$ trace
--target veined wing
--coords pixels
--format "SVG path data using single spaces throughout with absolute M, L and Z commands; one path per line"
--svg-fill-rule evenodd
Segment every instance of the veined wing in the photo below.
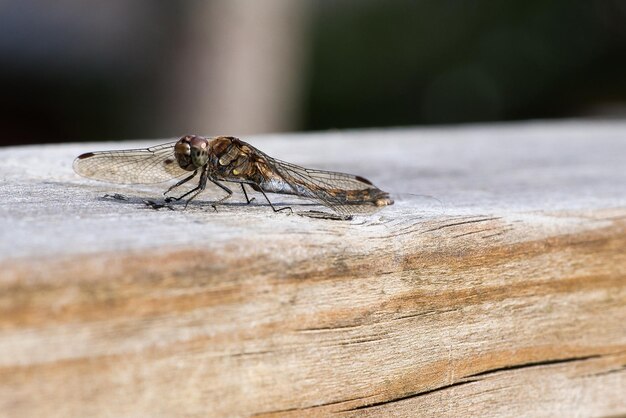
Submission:
M 115 183 L 138 184 L 160 183 L 189 173 L 178 165 L 174 152 L 176 141 L 148 148 L 123 150 L 91 152 L 83 154 L 77 157 L 73 164 L 74 171 L 83 177 Z
M 389 194 L 379 189 L 368 180 L 362 177 L 344 173 L 305 168 L 264 155 L 272 171 L 280 176 L 293 190 L 293 194 L 317 201 L 339 213 L 348 215 L 366 212 L 372 212 L 377 207 L 393 204 L 393 200 L 389 199 Z

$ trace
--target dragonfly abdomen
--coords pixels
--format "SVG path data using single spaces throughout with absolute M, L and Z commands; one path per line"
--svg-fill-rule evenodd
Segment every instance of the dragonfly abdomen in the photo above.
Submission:
M 306 196 L 309 194 L 306 189 L 301 186 L 295 185 L 291 185 L 281 179 L 272 178 L 265 180 L 261 180 L 258 184 L 261 189 L 266 192 L 275 193 L 295 195 Z

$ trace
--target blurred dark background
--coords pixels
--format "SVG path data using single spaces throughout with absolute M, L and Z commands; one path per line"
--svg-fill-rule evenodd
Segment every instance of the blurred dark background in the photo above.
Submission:
M 187 1 L 109 0 L 105 2 L 18 0 L 0 2 L 0 145 L 65 141 L 172 137 L 187 133 L 242 135 L 269 132 L 384 126 L 438 124 L 569 117 L 626 118 L 626 1 L 620 0 L 519 0 L 506 2 L 449 0 L 416 1 L 402 0 L 239 0 Z

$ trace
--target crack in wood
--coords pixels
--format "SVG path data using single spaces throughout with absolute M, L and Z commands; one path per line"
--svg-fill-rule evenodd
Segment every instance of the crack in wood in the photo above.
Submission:
M 305 411 L 320 408 L 351 402 L 369 398 L 377 395 L 371 395 L 367 396 L 359 397 L 354 398 L 346 399 L 324 403 L 315 405 L 300 407 L 289 408 L 285 409 L 268 411 L 256 413 L 251 415 L 253 417 L 260 417 L 268 415 L 280 414 L 298 411 Z
M 329 326 L 309 327 L 296 329 L 293 331 L 304 333 L 311 333 L 332 332 L 337 331 L 352 330 L 368 326 L 373 326 L 400 320 L 410 319 L 427 316 L 435 314 L 443 314 L 451 312 L 458 311 L 458 309 L 432 309 L 414 313 L 410 313 L 390 318 L 388 320 L 377 322 L 366 322 L 355 325 L 345 325 Z
M 452 236 L 452 238 L 459 238 L 465 236 L 479 233 L 484 232 L 490 231 L 498 229 L 499 228 L 484 228 L 486 229 L 482 229 L 468 232 Z
M 470 378 L 475 377 L 484 376 L 490 374 L 496 373 L 502 371 L 506 371 L 522 369 L 527 368 L 544 366 L 567 363 L 579 361 L 583 361 L 602 357 L 602 355 L 590 355 L 586 356 L 574 357 L 559 359 L 545 360 L 533 362 L 524 363 L 491 369 L 465 376 Z
M 508 228 L 496 233 L 482 236 L 483 239 L 491 238 L 492 237 L 499 236 L 505 234 L 505 233 L 513 230 L 515 228 Z
M 422 232 L 422 233 L 426 233 L 440 230 L 446 228 L 457 226 L 461 225 L 488 221 L 501 219 L 501 217 L 488 217 L 490 218 L 485 218 L 473 220 L 466 221 L 447 224 L 434 228 L 429 229 Z
M 501 371 L 507 371 L 549 365 L 568 363 L 579 361 L 583 361 L 602 357 L 602 355 L 587 355 L 589 356 L 572 357 L 568 358 L 540 361 L 502 367 L 488 370 L 463 377 L 462 380 L 451 384 L 438 387 L 430 390 L 407 394 L 400 397 L 393 398 L 388 400 L 371 403 L 340 411 L 338 412 L 348 412 L 371 408 L 386 405 L 392 403 L 414 398 L 457 387 L 480 381 L 479 377 L 494 373 Z M 618 372 L 624 368 L 613 370 L 604 373 Z
M 402 315 L 395 317 L 394 317 L 389 321 L 385 321 L 387 322 L 398 321 L 398 320 L 411 319 L 419 317 L 426 316 L 438 313 L 443 313 L 440 311 L 436 310 L 431 310 L 425 311 L 423 312 L 413 313 Z
M 380 341 L 385 339 L 385 337 L 383 336 L 378 338 L 377 339 L 375 335 L 371 337 L 365 337 L 353 340 L 352 340 L 341 342 L 338 345 L 344 346 L 353 345 L 371 342 L 375 342 Z
M 312 333 L 330 331 L 339 331 L 348 329 L 352 329 L 361 327 L 365 324 L 357 324 L 359 325 L 329 326 L 313 327 L 301 328 L 294 330 L 298 332 L 308 333 Z
M 383 322 L 391 322 L 400 320 L 416 318 L 436 314 L 443 314 L 458 311 L 458 309 L 455 308 L 451 309 L 433 309 L 421 312 L 407 314 L 391 318 L 390 320 Z
M 424 391 L 406 394 L 402 396 L 383 401 L 372 403 L 367 404 L 344 410 L 338 411 L 339 412 L 348 412 L 361 410 L 381 406 L 422 396 L 449 389 L 454 387 L 458 387 L 473 383 L 480 379 L 471 379 L 457 382 L 447 385 L 439 387 Z
M 430 229 L 424 231 L 420 231 L 420 226 L 424 225 L 421 221 L 425 218 L 420 217 L 416 218 L 412 218 L 410 224 L 399 228 L 388 235 L 371 237 L 371 239 L 386 239 L 418 233 L 423 233 L 430 232 L 444 228 L 463 224 L 480 222 L 497 219 L 502 219 L 499 217 L 491 218 L 472 219 L 467 221 L 457 222 L 450 224 L 443 225 Z M 467 216 L 449 217 L 448 216 L 447 221 L 457 219 L 467 219 Z M 475 216 L 470 217 L 475 218 Z
M 616 373 L 625 372 L 626 372 L 626 364 L 614 369 L 611 369 L 601 372 L 589 374 L 580 377 L 586 378 L 589 377 L 598 377 Z

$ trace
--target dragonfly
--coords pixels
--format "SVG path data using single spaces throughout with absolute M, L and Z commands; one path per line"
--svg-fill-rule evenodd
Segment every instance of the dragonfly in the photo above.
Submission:
M 185 135 L 177 141 L 141 149 L 102 151 L 84 153 L 76 158 L 73 164 L 74 171 L 83 177 L 112 183 L 135 184 L 150 184 L 180 179 L 164 192 L 167 202 L 178 201 L 187 198 L 185 207 L 204 190 L 210 181 L 225 192 L 226 196 L 213 203 L 220 203 L 232 196 L 234 192 L 223 183 L 236 183 L 240 185 L 248 204 L 255 198 L 249 199 L 245 186 L 263 195 L 275 213 L 291 207 L 284 207 L 277 209 L 268 198 L 267 193 L 293 195 L 322 205 L 342 216 L 349 217 L 355 214 L 369 213 L 394 203 L 387 192 L 382 191 L 364 177 L 338 172 L 306 168 L 273 158 L 251 145 L 233 136 L 204 137 L 197 135 Z M 178 197 L 168 196 L 170 192 L 197 177 L 197 186 Z

